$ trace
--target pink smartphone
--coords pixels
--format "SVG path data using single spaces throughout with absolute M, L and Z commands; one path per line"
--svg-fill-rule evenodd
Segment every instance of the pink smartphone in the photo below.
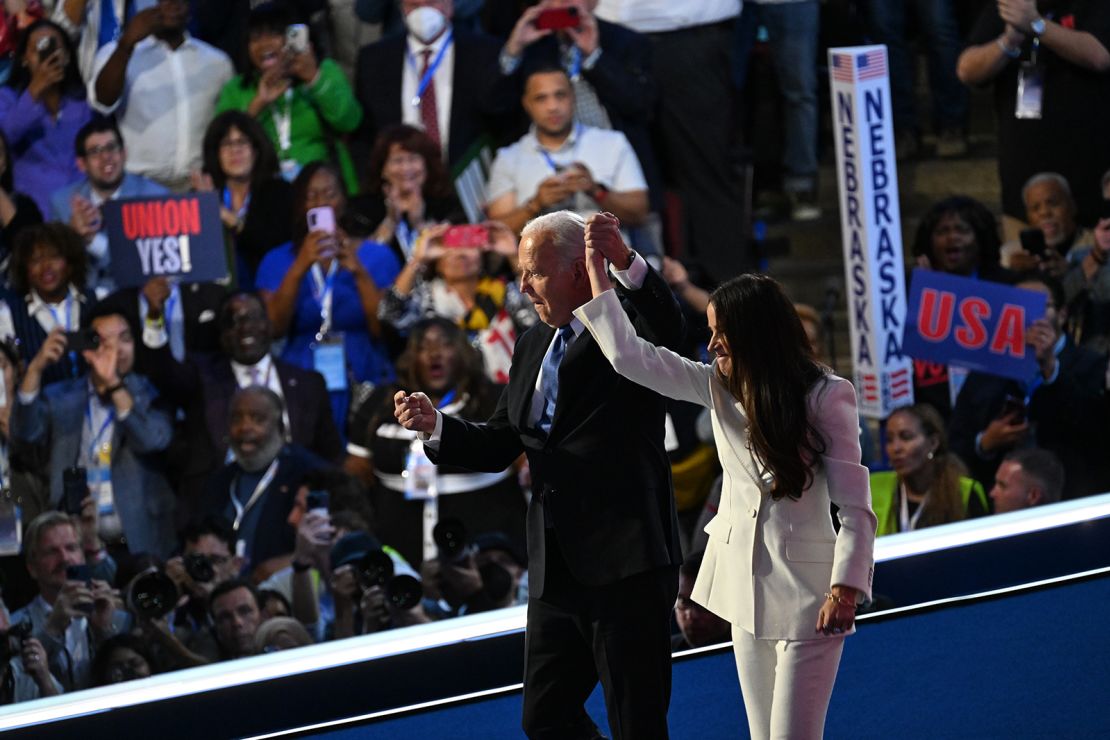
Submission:
M 487 226 L 477 225 L 460 225 L 448 228 L 443 237 L 444 246 L 450 248 L 481 248 L 486 246 L 490 240 Z
M 336 229 L 336 225 L 334 212 L 331 206 L 322 206 L 308 209 L 306 218 L 309 232 L 322 231 L 329 233 L 334 234 Z

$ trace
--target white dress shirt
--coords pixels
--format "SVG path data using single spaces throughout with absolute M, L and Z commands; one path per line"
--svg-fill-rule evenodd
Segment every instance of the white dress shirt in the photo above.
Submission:
M 450 26 L 428 46 L 411 35 L 407 35 L 406 56 L 402 68 L 401 110 L 403 123 L 422 129 L 423 125 L 419 105 L 413 105 L 422 75 L 424 64 L 423 50 L 427 49 L 431 50 L 429 63 L 434 62 L 452 30 Z M 453 92 L 454 59 L 455 45 L 453 41 L 447 49 L 428 87 L 434 86 L 441 147 L 445 157 L 448 150 L 450 123 L 450 115 Z
M 641 33 L 664 32 L 711 24 L 737 17 L 741 11 L 742 0 L 683 0 L 679 2 L 672 0 L 600 0 L 595 11 L 596 16 L 610 22 L 622 25 Z
M 190 171 L 200 168 L 202 156 L 201 147 L 205 130 L 214 116 L 216 102 L 223 86 L 233 75 L 232 63 L 223 52 L 186 34 L 185 41 L 175 50 L 159 39 L 148 37 L 136 45 L 127 66 L 123 92 L 114 105 L 104 106 L 96 99 L 96 79 L 117 47 L 117 42 L 106 44 L 97 54 L 93 72 L 88 85 L 88 100 L 93 109 L 105 115 L 115 113 L 128 151 L 126 167 L 129 172 L 149 177 L 178 192 L 188 189 Z

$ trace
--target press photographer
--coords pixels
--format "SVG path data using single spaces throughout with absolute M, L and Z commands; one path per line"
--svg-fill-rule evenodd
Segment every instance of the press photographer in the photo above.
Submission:
M 491 532 L 477 535 L 468 544 L 465 530 L 461 522 L 455 519 L 443 519 L 435 526 L 434 536 L 438 549 L 437 557 L 424 563 L 421 568 L 426 596 L 436 602 L 438 618 L 474 613 L 525 603 L 527 598 L 527 563 L 522 551 L 502 532 Z
M 335 600 L 335 638 L 377 632 L 431 621 L 423 609 L 421 584 L 411 566 L 394 551 L 381 545 L 373 536 L 365 532 L 353 532 L 337 541 L 331 552 L 332 579 L 331 590 Z

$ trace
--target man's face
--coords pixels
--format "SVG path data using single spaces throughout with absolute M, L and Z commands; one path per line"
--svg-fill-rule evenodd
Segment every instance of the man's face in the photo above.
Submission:
M 66 582 L 65 572 L 67 567 L 84 564 L 85 560 L 76 529 L 71 524 L 59 524 L 40 532 L 39 541 L 34 556 L 28 559 L 27 565 L 30 575 L 38 584 L 41 590 L 59 591 Z
M 117 346 L 117 374 L 122 377 L 132 370 L 134 362 L 134 342 L 129 325 L 121 316 L 113 314 L 96 319 L 92 323 L 92 328 L 99 335 L 101 347 L 109 347 L 113 345 Z
M 521 291 L 532 300 L 539 317 L 544 323 L 557 328 L 569 324 L 574 309 L 589 300 L 590 290 L 583 257 L 569 266 L 561 264 L 558 253 L 546 234 L 528 235 L 521 240 L 519 251 L 519 266 L 521 277 Z
M 430 7 L 439 10 L 447 19 L 451 19 L 453 15 L 453 0 L 401 0 L 402 15 L 407 15 L 414 10 L 420 7 Z
M 531 120 L 539 131 L 548 136 L 561 136 L 569 133 L 573 122 L 575 106 L 574 94 L 569 80 L 564 72 L 546 72 L 531 75 L 527 81 L 522 103 Z
M 176 34 L 185 32 L 189 17 L 189 5 L 188 0 L 158 0 L 157 7 L 161 11 L 163 24 L 157 35 L 167 33 Z
M 261 614 L 253 594 L 246 588 L 237 588 L 218 597 L 212 602 L 212 612 L 215 625 L 217 639 L 224 652 L 235 657 L 249 655 L 254 652 L 254 636 L 261 622 Z
M 232 298 L 225 305 L 220 318 L 221 324 L 220 343 L 224 353 L 240 364 L 252 365 L 258 362 L 270 351 L 270 326 L 267 314 L 260 300 L 252 296 L 243 295 Z
M 1069 239 L 1076 230 L 1075 209 L 1068 194 L 1059 183 L 1050 180 L 1040 182 L 1029 188 L 1026 193 L 1025 201 L 1027 220 L 1031 226 L 1041 229 L 1044 234 L 1046 244 L 1052 248 Z
M 184 555 L 196 554 L 205 556 L 213 567 L 215 576 L 211 581 L 216 584 L 237 576 L 238 562 L 233 556 L 228 546 L 224 541 L 212 534 L 204 534 L 194 541 L 185 543 L 183 550 Z
M 1025 509 L 1038 503 L 1040 497 L 1032 481 L 1025 473 L 1020 463 L 1012 460 L 1007 460 L 1001 463 L 995 475 L 995 483 L 990 492 L 990 496 L 993 501 L 996 513 L 1003 513 Z
M 729 639 L 730 630 L 728 622 L 715 615 L 690 599 L 694 580 L 680 572 L 678 597 L 675 606 L 675 615 L 676 621 L 686 641 L 693 647 L 700 647 Z
M 1058 335 L 1063 331 L 1066 321 L 1066 309 L 1063 310 L 1055 304 L 1051 290 L 1041 282 L 1037 281 L 1023 281 L 1015 284 L 1015 287 L 1040 293 L 1046 295 L 1046 309 L 1045 318 L 1055 327 Z
M 92 186 L 98 191 L 111 192 L 117 190 L 123 180 L 125 169 L 126 153 L 114 131 L 101 131 L 89 135 L 85 141 L 85 155 L 77 158 L 78 168 L 85 173 Z
M 244 392 L 234 398 L 230 412 L 229 443 L 241 467 L 249 471 L 260 470 L 272 461 L 281 447 L 281 436 L 279 422 L 280 416 L 266 397 L 256 392 Z

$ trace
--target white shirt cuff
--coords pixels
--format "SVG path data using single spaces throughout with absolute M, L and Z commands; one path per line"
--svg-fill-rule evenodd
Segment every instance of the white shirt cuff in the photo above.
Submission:
M 19 403 L 25 405 L 29 405 L 35 401 L 39 395 L 39 391 L 29 393 L 21 391 L 18 391 L 17 395 Z
M 418 438 L 425 443 L 425 445 L 434 451 L 438 451 L 439 445 L 442 438 L 443 415 L 437 408 L 436 413 L 436 421 L 435 426 L 431 434 L 418 433 Z
M 364 459 L 371 459 L 372 456 L 370 450 L 364 447 L 348 442 L 346 449 L 347 453 L 352 456 Z
M 633 260 L 627 269 L 620 271 L 611 268 L 612 276 L 625 288 L 629 290 L 637 290 L 642 287 L 643 283 L 646 278 L 648 270 L 648 266 L 644 258 L 636 252 L 632 250 Z

